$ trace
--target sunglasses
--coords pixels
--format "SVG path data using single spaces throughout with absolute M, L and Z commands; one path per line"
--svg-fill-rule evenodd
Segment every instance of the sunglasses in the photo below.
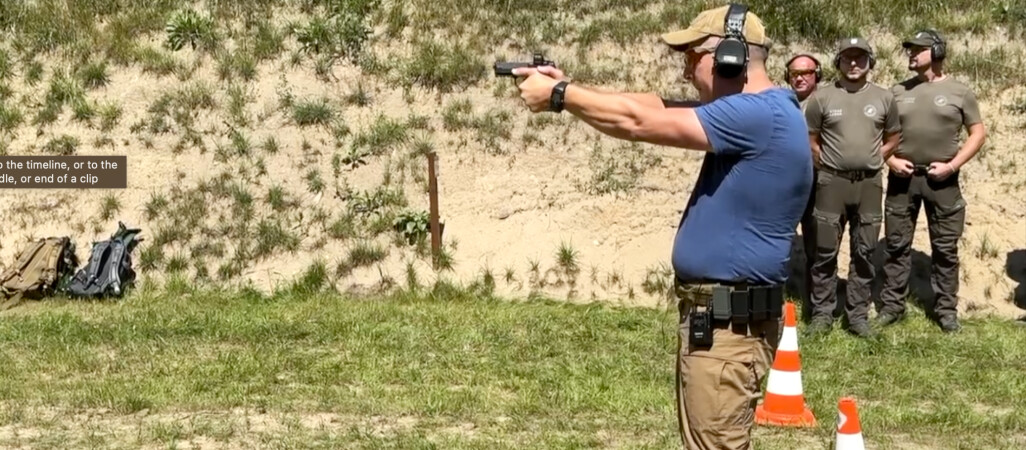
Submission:
M 804 69 L 802 70 L 790 70 L 789 75 L 791 78 L 806 77 L 815 75 L 815 69 Z

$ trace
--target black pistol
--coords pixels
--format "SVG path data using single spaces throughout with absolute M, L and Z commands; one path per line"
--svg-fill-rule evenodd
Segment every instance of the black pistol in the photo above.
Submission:
M 544 57 L 541 53 L 535 53 L 532 62 L 521 62 L 499 61 L 494 63 L 494 70 L 495 76 L 516 77 L 513 73 L 513 69 L 524 67 L 528 67 L 551 66 L 556 67 L 555 62 L 547 60 Z

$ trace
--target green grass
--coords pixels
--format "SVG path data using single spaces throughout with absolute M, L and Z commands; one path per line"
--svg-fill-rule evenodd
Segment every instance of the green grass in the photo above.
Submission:
M 300 126 L 305 126 L 316 125 L 327 126 L 335 117 L 336 113 L 330 102 L 325 98 L 321 98 L 316 100 L 307 100 L 296 103 L 292 106 L 292 117 L 296 124 Z
M 304 447 L 344 443 L 355 448 L 550 448 L 587 447 L 670 448 L 678 445 L 673 401 L 675 316 L 667 311 L 533 300 L 520 302 L 483 300 L 442 282 L 420 293 L 359 300 L 324 293 L 328 276 L 322 263 L 271 297 L 248 291 L 198 290 L 182 279 L 171 278 L 166 291 L 142 290 L 116 304 L 52 300 L 29 314 L 11 314 L 0 323 L 0 402 L 6 404 L 0 426 L 37 429 L 42 433 L 5 434 L 1 441 L 41 444 L 52 432 L 64 436 L 69 446 L 98 439 L 98 445 L 179 444 L 203 437 L 241 444 Z M 860 341 L 840 331 L 822 338 L 801 340 L 805 396 L 820 423 L 812 429 L 755 428 L 758 448 L 828 448 L 834 437 L 837 398 L 850 395 L 857 399 L 865 438 L 872 448 L 1016 448 L 1026 441 L 1026 335 L 1009 323 L 982 319 L 965 320 L 962 334 L 944 336 L 915 309 L 910 319 L 873 341 Z M 84 409 L 100 414 L 88 424 L 68 425 Z M 93 433 L 95 427 L 121 427 L 117 434 Z M 325 428 L 315 426 L 317 416 L 325 420 Z

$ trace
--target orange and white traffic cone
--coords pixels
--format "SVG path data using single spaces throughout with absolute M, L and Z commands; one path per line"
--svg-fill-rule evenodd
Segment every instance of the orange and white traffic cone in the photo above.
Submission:
M 767 388 L 764 401 L 756 408 L 755 423 L 793 427 L 815 427 L 816 420 L 812 412 L 805 403 L 802 383 L 801 366 L 798 344 L 795 307 L 794 302 L 786 302 L 784 310 L 784 328 L 773 363 L 768 376 Z
M 844 397 L 839 400 L 839 407 L 838 426 L 836 436 L 836 450 L 864 450 L 865 446 L 855 400 L 849 397 Z

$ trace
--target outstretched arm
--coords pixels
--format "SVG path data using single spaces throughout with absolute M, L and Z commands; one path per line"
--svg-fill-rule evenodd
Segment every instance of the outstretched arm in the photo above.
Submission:
M 711 147 L 701 124 L 694 110 L 690 108 L 667 108 L 662 98 L 655 94 L 643 93 L 613 93 L 603 92 L 572 84 L 566 87 L 564 98 L 564 110 L 578 117 L 600 132 L 620 139 L 706 151 L 710 151 Z M 533 112 L 548 111 L 552 89 L 563 76 L 562 72 L 552 67 L 516 69 L 515 75 L 528 77 L 519 85 L 522 97 Z
M 606 134 L 620 139 L 706 151 L 710 151 L 711 147 L 696 113 L 692 108 L 665 108 L 661 98 L 653 94 L 637 94 L 629 95 L 599 92 L 576 85 L 568 85 L 565 94 L 565 110 L 580 118 L 594 128 Z M 544 84 L 549 82 L 540 75 L 536 75 L 538 102 L 546 105 L 552 88 L 545 89 Z

